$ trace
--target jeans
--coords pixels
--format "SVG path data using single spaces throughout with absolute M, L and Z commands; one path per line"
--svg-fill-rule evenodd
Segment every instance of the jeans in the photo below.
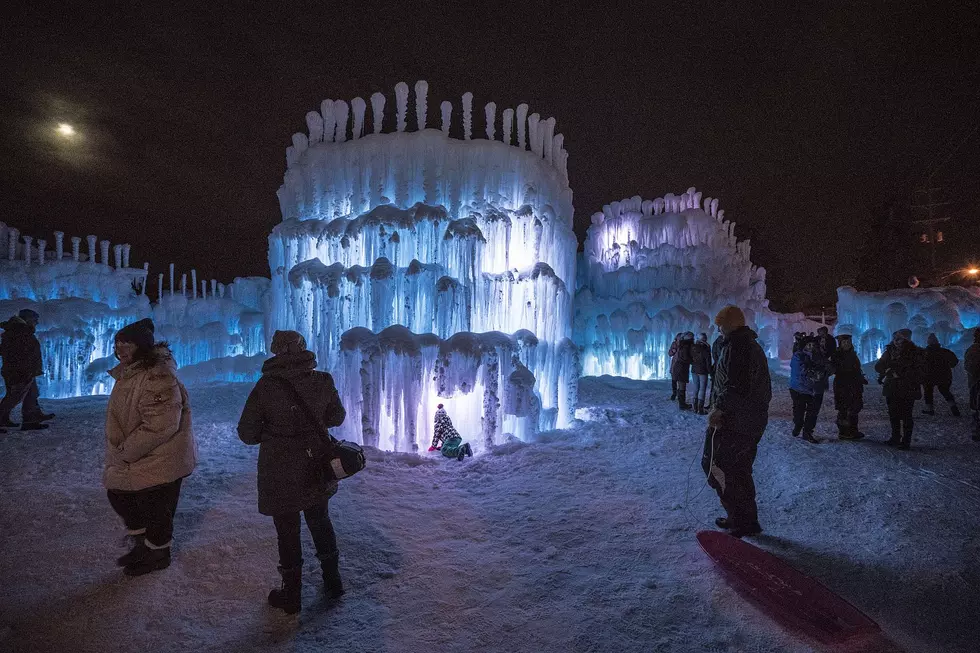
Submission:
M 126 527 L 131 535 L 145 534 L 146 543 L 153 548 L 164 548 L 170 546 L 173 533 L 173 521 L 179 497 L 182 479 L 173 482 L 134 492 L 127 492 L 108 489 L 107 494 L 111 507 L 123 520 Z
M 27 423 L 38 422 L 42 413 L 38 403 L 39 392 L 35 377 L 26 380 L 9 378 L 4 375 L 4 381 L 6 389 L 6 394 L 0 402 L 0 421 L 9 420 L 12 412 L 16 406 L 22 402 L 22 422 Z
M 794 433 L 798 434 L 801 430 L 812 433 L 815 427 L 824 396 L 823 393 L 815 395 L 808 395 L 791 389 L 790 392 L 792 398 L 793 404 Z
M 758 523 L 757 499 L 752 470 L 761 435 L 757 437 L 740 434 L 728 429 L 719 429 L 709 428 L 706 433 L 702 459 L 702 468 L 707 476 L 709 485 L 718 493 L 721 503 L 727 512 L 730 523 L 736 528 L 753 526 Z
M 708 388 L 708 376 L 705 374 L 693 374 L 694 382 L 694 401 L 699 401 L 705 404 Z
M 301 567 L 303 562 L 302 554 L 300 512 L 277 514 L 273 518 L 278 538 L 279 563 L 282 568 L 287 569 Z M 324 560 L 337 557 L 338 551 L 336 536 L 328 512 L 327 500 L 302 511 L 313 539 L 318 558 Z

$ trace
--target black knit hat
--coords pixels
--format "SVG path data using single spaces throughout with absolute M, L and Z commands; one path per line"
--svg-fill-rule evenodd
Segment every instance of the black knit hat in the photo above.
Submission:
M 138 351 L 148 351 L 153 348 L 154 340 L 154 325 L 151 319 L 146 318 L 137 322 L 125 326 L 116 333 L 115 341 L 135 344 Z

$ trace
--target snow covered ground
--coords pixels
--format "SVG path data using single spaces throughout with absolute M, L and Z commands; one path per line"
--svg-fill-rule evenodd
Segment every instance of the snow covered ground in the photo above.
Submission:
M 440 458 L 373 453 L 367 471 L 347 481 L 330 505 L 340 541 L 347 596 L 330 610 L 319 597 L 320 585 L 308 536 L 304 609 L 298 617 L 287 617 L 265 606 L 266 592 L 277 583 L 275 529 L 255 508 L 256 449 L 239 443 L 234 428 L 249 386 L 220 384 L 191 391 L 201 464 L 185 484 L 177 521 L 174 564 L 162 572 L 129 580 L 114 565 L 122 531 L 101 489 L 103 396 L 45 402 L 59 417 L 49 431 L 0 435 L 0 651 L 580 651 L 807 651 L 820 649 L 775 625 L 732 591 L 697 545 L 694 535 L 721 513 L 698 465 L 704 418 L 679 413 L 666 399 L 667 383 L 604 378 L 582 379 L 579 416 L 590 418 L 580 429 L 543 434 L 534 444 L 513 443 L 461 464 Z M 968 419 L 952 420 L 940 404 L 940 416 L 920 420 L 914 450 L 903 454 L 879 444 L 888 431 L 878 387 L 870 385 L 862 429 L 871 437 L 859 443 L 837 442 L 828 406 L 817 432 L 831 439 L 818 446 L 788 436 L 789 403 L 784 381 L 778 380 L 771 421 L 756 464 L 764 536 L 752 540 L 827 584 L 880 622 L 898 651 L 976 651 L 980 579 L 980 446 L 968 440 Z

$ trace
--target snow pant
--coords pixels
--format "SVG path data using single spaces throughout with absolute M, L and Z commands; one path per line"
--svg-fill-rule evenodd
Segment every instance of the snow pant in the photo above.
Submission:
M 445 440 L 441 449 L 442 455 L 449 458 L 457 458 L 463 447 L 463 441 L 461 436 L 451 436 Z
M 279 557 L 279 566 L 285 569 L 301 567 L 303 563 L 302 552 L 300 512 L 277 514 L 273 518 L 277 533 Z M 303 511 L 307 527 L 313 539 L 317 557 L 321 560 L 336 559 L 338 552 L 337 540 L 328 511 L 328 500 L 324 499 L 322 503 L 315 504 Z
M 6 394 L 0 402 L 0 421 L 8 421 L 12 412 L 17 405 L 22 403 L 22 422 L 27 423 L 38 422 L 42 413 L 38 403 L 39 392 L 36 379 L 32 377 L 27 380 L 12 380 L 4 376 Z
M 852 433 L 856 434 L 858 432 L 859 410 L 845 408 L 837 410 L 837 423 L 839 434 Z
M 758 523 L 758 515 L 756 502 L 756 493 L 752 471 L 761 435 L 755 436 L 740 434 L 732 430 L 707 428 L 702 458 L 702 467 L 708 479 L 708 483 L 718 494 L 722 505 L 727 512 L 728 519 L 733 528 L 748 527 Z
M 931 408 L 933 406 L 934 394 L 934 389 L 938 387 L 939 392 L 946 400 L 949 404 L 955 404 L 956 401 L 954 396 L 950 390 L 950 383 L 944 383 L 942 384 L 924 384 L 923 387 L 925 404 L 927 408 Z
M 913 415 L 915 398 L 900 398 L 888 397 L 886 401 L 892 429 L 892 440 L 900 441 L 903 443 L 910 443 L 914 424 L 913 419 Z
M 823 399 L 823 393 L 813 395 L 809 395 L 791 389 L 790 392 L 793 403 L 794 434 L 798 434 L 802 431 L 812 433 L 815 427 Z
M 705 403 L 708 389 L 708 376 L 705 374 L 693 374 L 694 384 L 694 393 L 693 400 L 697 402 Z
M 148 547 L 157 549 L 170 547 L 173 531 L 173 521 L 179 497 L 182 479 L 134 492 L 108 490 L 107 494 L 111 507 L 123 520 L 130 535 L 144 535 Z

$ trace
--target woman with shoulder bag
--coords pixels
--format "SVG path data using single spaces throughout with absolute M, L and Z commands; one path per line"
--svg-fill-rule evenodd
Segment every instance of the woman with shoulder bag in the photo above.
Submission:
M 258 473 L 258 509 L 261 514 L 272 516 L 278 536 L 279 570 L 282 577 L 282 589 L 270 591 L 268 599 L 270 605 L 291 614 L 301 611 L 302 561 L 300 513 L 304 515 L 321 564 L 325 595 L 333 600 L 345 593 L 339 573 L 339 554 L 335 533 L 327 509 L 328 499 L 336 493 L 337 481 L 328 479 L 321 466 L 322 458 L 334 445 L 324 434 L 326 428 L 338 426 L 344 422 L 345 411 L 331 375 L 317 370 L 315 355 L 307 349 L 303 336 L 295 331 L 275 331 L 271 346 L 273 357 L 264 363 L 261 377 L 249 395 L 238 425 L 239 438 L 246 444 L 259 444 Z M 321 424 L 311 423 L 308 414 L 316 416 Z

